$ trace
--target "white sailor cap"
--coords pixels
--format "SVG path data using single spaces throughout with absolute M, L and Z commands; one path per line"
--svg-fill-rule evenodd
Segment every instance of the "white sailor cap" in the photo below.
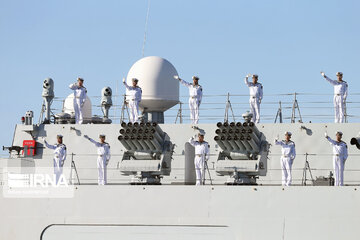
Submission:
M 342 72 L 338 72 L 337 71 L 336 76 L 343 76 L 343 73 Z
M 200 136 L 205 136 L 205 131 L 204 130 L 200 130 L 198 134 L 199 136 L 202 135 Z
M 292 136 L 292 133 L 288 131 L 286 131 L 285 134 L 286 135 Z
M 251 76 L 257 79 L 258 77 L 258 75 L 256 74 L 254 74 Z
M 136 78 L 132 78 L 133 83 L 134 82 L 137 82 L 140 81 Z
M 100 133 L 99 138 L 105 138 L 105 134 L 101 134 Z
M 336 133 L 334 134 L 338 135 L 338 134 L 342 136 L 344 134 L 340 131 L 336 131 Z
M 193 76 L 192 79 L 195 80 L 199 80 L 199 77 L 197 76 Z
M 58 133 L 57 138 L 63 138 L 63 135 L 59 134 Z

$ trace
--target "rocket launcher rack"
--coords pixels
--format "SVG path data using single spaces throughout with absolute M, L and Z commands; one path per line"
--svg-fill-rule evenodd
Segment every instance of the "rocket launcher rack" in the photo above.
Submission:
M 261 150 L 262 140 L 261 142 L 262 135 L 257 128 L 253 122 L 243 122 L 245 123 L 238 122 L 224 123 L 218 122 L 217 125 L 218 128 L 215 131 L 216 137 L 215 135 L 214 139 L 222 150 L 227 153 L 236 152 L 245 154 L 249 155 L 250 154 L 258 154 Z
M 165 175 L 170 175 L 171 167 L 171 163 L 174 145 L 172 144 L 168 135 L 164 133 L 158 124 L 149 122 L 145 123 L 131 122 L 127 123 L 123 122 L 119 131 L 120 134 L 118 138 L 127 151 L 125 151 L 120 168 L 121 172 L 126 175 L 133 175 L 134 177 L 131 183 L 134 184 L 160 184 L 160 179 Z
M 121 135 L 117 138 L 128 151 L 141 151 L 158 152 L 162 152 L 164 149 L 165 137 L 165 133 L 161 129 L 157 123 L 127 123 L 123 122 L 121 125 L 122 127 L 119 132 Z
M 269 145 L 266 140 L 264 135 L 260 132 L 253 122 L 230 122 L 232 123 L 224 122 L 218 122 L 215 132 L 216 135 L 214 139 L 222 151 L 219 153 L 216 165 L 216 172 L 220 175 L 224 176 L 228 175 L 230 177 L 225 184 L 234 185 L 247 185 L 256 184 L 256 177 L 266 175 L 267 161 L 268 149 Z

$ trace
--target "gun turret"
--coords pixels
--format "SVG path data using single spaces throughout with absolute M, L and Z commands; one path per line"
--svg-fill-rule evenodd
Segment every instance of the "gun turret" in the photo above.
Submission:
M 17 146 L 13 146 L 7 147 L 3 146 L 3 151 L 8 150 L 10 154 L 12 151 L 16 151 L 18 156 L 19 154 L 20 156 L 20 151 L 24 150 L 24 147 Z

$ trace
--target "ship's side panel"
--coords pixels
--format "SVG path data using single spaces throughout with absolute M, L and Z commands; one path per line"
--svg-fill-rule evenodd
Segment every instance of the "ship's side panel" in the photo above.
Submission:
M 72 199 L 16 199 L 0 197 L 1 205 L 7 207 L 1 209 L 2 218 L 0 224 L 1 228 L 0 235 L 1 239 L 38 239 L 44 230 L 51 232 L 51 227 L 45 230 L 48 225 L 107 226 L 139 225 L 150 226 L 206 226 L 215 227 L 220 226 L 229 227 L 226 231 L 237 239 L 358 239 L 360 232 L 358 225 L 360 218 L 360 191 L 353 187 L 299 187 L 285 188 L 274 186 L 251 187 L 247 186 L 208 186 L 202 187 L 184 186 L 78 186 Z M 144 239 L 154 239 L 150 237 Z M 199 239 L 195 237 L 189 239 Z
M 280 164 L 281 148 L 273 143 L 274 139 L 278 137 L 282 140 L 285 130 L 293 133 L 292 139 L 296 145 L 297 156 L 293 165 L 293 184 L 301 184 L 306 158 L 308 161 L 314 178 L 323 176 L 327 177 L 333 168 L 332 155 L 332 148 L 324 136 L 325 131 L 335 139 L 335 131 L 342 131 L 344 135 L 343 139 L 348 145 L 349 157 L 345 165 L 345 184 L 352 185 L 360 183 L 360 171 L 359 150 L 354 146 L 350 145 L 350 139 L 356 136 L 360 130 L 360 124 L 356 123 L 340 124 L 297 124 L 259 124 L 258 128 L 264 134 L 266 139 L 271 145 L 269 151 L 266 176 L 260 177 L 257 183 L 266 184 L 281 184 L 281 175 Z M 26 161 L 13 159 L 8 163 L 9 167 L 23 166 L 51 167 L 53 154 L 51 149 L 43 149 L 42 141 L 46 139 L 51 143 L 56 143 L 56 134 L 61 133 L 64 137 L 64 142 L 67 146 L 67 160 L 64 167 L 70 167 L 73 159 L 83 183 L 97 183 L 96 156 L 96 147 L 82 136 L 86 134 L 95 139 L 102 133 L 107 135 L 106 141 L 110 144 L 112 156 L 108 166 L 108 182 L 113 184 L 128 183 L 132 177 L 121 175 L 119 168 L 125 149 L 117 139 L 121 126 L 117 124 L 103 125 L 86 124 L 88 125 L 42 125 L 38 130 L 38 155 Z M 175 145 L 173 157 L 171 175 L 163 178 L 162 182 L 165 184 L 185 182 L 185 144 L 189 138 L 197 133 L 187 124 L 164 124 L 160 127 L 169 135 L 171 140 Z M 200 128 L 206 131 L 205 140 L 210 143 L 211 158 L 208 163 L 214 183 L 223 184 L 228 176 L 217 176 L 215 170 L 217 158 L 221 150 L 214 140 L 216 126 L 212 124 L 199 124 Z M 21 145 L 24 139 L 32 139 L 29 134 L 21 130 L 22 125 L 18 125 L 15 134 L 14 145 Z M 306 175 L 309 179 L 309 170 Z

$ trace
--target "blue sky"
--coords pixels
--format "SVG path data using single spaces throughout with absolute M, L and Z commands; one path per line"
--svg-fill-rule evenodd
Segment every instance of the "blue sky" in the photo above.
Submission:
M 315 95 L 299 95 L 299 104 L 306 121 L 311 120 L 315 122 L 333 121 L 332 96 L 332 87 L 321 78 L 319 73 L 322 69 L 330 76 L 335 77 L 335 72 L 342 71 L 350 86 L 349 114 L 357 115 L 360 88 L 357 77 L 359 67 L 360 45 L 359 16 L 360 1 L 305 0 L 299 1 L 284 0 L 280 1 L 217 1 L 151 0 L 145 56 L 158 55 L 169 60 L 184 79 L 190 80 L 192 75 L 198 75 L 205 95 L 212 95 L 204 98 L 201 122 L 214 122 L 221 119 L 224 112 L 225 96 L 214 96 L 228 93 L 244 95 L 249 92 L 243 83 L 243 77 L 248 73 L 257 73 L 264 86 L 263 122 L 273 122 L 277 108 L 276 101 L 283 100 L 286 107 L 291 105 L 291 96 L 275 96 L 279 93 L 297 92 Z M 0 0 L 0 55 L 1 103 L 0 145 L 10 145 L 15 125 L 27 110 L 34 110 L 37 123 L 42 101 L 41 88 L 43 79 L 51 76 L 55 81 L 55 95 L 61 99 L 71 93 L 67 86 L 79 76 L 83 77 L 90 96 L 99 96 L 101 88 L 107 85 L 115 89 L 117 81 L 124 77 L 133 63 L 142 57 L 144 30 L 148 1 L 110 1 L 74 0 L 54 1 L 8 1 Z M 247 109 L 248 98 L 240 96 L 231 98 L 237 117 Z M 177 107 L 165 113 L 167 122 L 173 122 Z M 180 95 L 187 96 L 187 89 L 182 87 Z M 284 115 L 289 116 L 290 109 L 284 108 Z M 54 102 L 54 108 L 60 108 L 60 102 Z M 212 106 L 220 109 L 205 110 Z M 312 117 L 322 113 L 325 117 Z M 182 101 L 187 102 L 186 97 L 182 97 Z M 353 117 L 350 121 L 359 121 Z

